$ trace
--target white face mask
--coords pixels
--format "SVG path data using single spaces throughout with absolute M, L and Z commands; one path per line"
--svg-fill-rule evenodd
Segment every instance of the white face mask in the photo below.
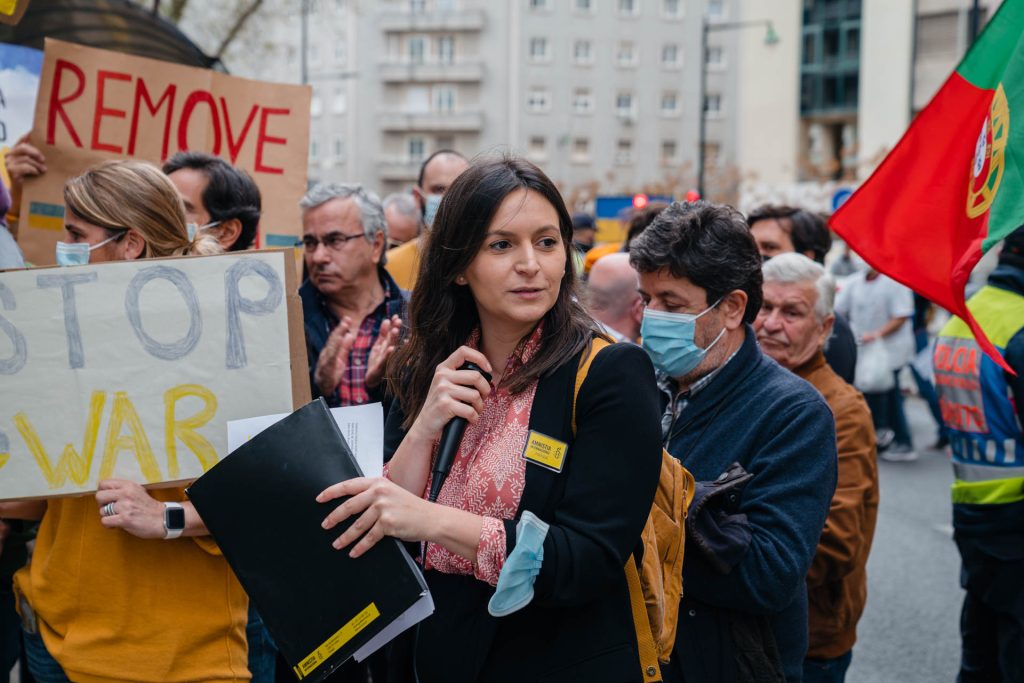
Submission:
M 192 242 L 194 240 L 199 231 L 220 225 L 222 221 L 213 221 L 203 225 L 198 225 L 195 223 L 186 223 L 188 239 Z
M 56 245 L 56 264 L 63 267 L 89 264 L 90 258 L 90 252 L 104 245 L 121 237 L 124 233 L 119 233 L 95 245 L 90 245 L 84 242 L 72 243 L 58 242 Z
M 442 199 L 443 195 L 439 194 L 429 194 L 426 196 L 424 216 L 424 223 L 427 228 L 432 227 L 438 209 Z

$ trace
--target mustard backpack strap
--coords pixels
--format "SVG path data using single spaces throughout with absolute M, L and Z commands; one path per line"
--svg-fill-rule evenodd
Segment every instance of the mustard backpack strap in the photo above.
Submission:
M 652 683 L 662 680 L 658 658 L 658 654 L 651 629 L 640 577 L 632 554 L 626 562 L 625 571 L 629 592 L 632 615 L 636 633 L 641 667 L 645 683 Z
M 604 348 L 611 345 L 611 342 L 601 337 L 595 337 L 588 348 L 581 357 L 580 363 L 576 377 L 573 397 L 572 416 L 572 431 L 575 436 L 577 427 L 576 420 L 576 404 L 581 387 L 585 380 L 589 371 L 591 365 L 598 352 Z

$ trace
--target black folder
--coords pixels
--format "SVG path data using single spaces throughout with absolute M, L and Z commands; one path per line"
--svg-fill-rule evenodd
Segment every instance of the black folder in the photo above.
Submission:
M 399 541 L 386 537 L 358 559 L 349 558 L 350 547 L 339 551 L 330 545 L 356 518 L 327 531 L 320 526 L 326 515 L 343 501 L 320 504 L 314 498 L 333 483 L 363 475 L 323 399 L 317 399 L 262 432 L 220 461 L 186 491 L 262 618 L 277 645 L 299 679 L 319 682 L 421 599 L 428 590 L 424 578 Z

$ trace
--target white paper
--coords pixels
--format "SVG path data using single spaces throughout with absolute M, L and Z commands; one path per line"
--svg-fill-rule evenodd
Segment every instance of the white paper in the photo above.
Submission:
M 365 405 L 335 408 L 330 411 L 347 443 L 352 451 L 363 474 L 368 477 L 381 477 L 383 472 L 383 411 L 380 402 Z M 228 452 L 232 452 L 240 446 L 261 432 L 290 414 L 282 413 L 229 421 L 227 425 Z
M 355 660 L 361 662 L 405 631 L 430 616 L 435 611 L 432 596 L 429 591 L 424 591 L 419 600 L 377 635 L 353 654 Z

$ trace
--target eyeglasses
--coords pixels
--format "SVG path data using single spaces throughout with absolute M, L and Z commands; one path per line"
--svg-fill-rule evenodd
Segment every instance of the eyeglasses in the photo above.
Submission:
M 300 246 L 304 248 L 305 252 L 310 253 L 315 252 L 318 245 L 322 244 L 327 248 L 333 251 L 340 251 L 348 241 L 360 238 L 365 238 L 364 234 L 360 233 L 348 235 L 338 232 L 332 232 L 324 236 L 322 240 L 312 236 L 307 235 L 297 242 L 296 247 Z

